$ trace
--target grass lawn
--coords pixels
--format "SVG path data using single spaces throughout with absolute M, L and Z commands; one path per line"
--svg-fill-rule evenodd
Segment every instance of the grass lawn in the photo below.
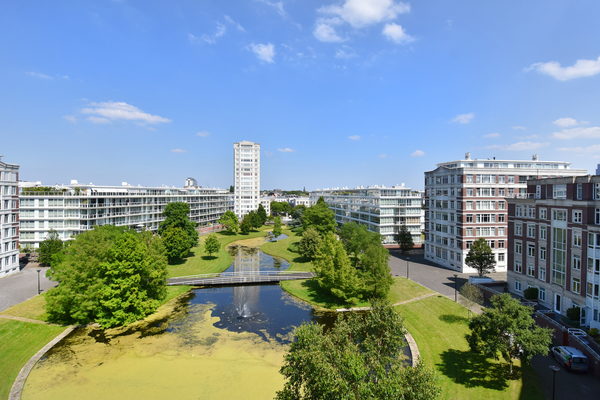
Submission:
M 288 235 L 288 238 L 280 240 L 276 242 L 269 242 L 264 244 L 259 248 L 262 252 L 270 255 L 286 259 L 290 264 L 288 271 L 310 271 L 313 266 L 309 259 L 304 257 L 297 253 L 289 251 L 288 248 L 290 244 L 299 242 L 302 238 L 288 228 L 284 228 L 281 233 Z
M 173 264 L 168 266 L 169 278 L 192 275 L 210 273 L 217 273 L 226 270 L 231 264 L 233 260 L 225 247 L 235 241 L 253 238 L 267 235 L 267 231 L 273 228 L 269 226 L 265 226 L 253 231 L 246 235 L 240 233 L 236 234 L 229 234 L 224 231 L 215 233 L 221 245 L 219 252 L 212 256 L 204 255 L 204 243 L 208 235 L 204 235 L 200 237 L 198 246 L 191 249 L 187 257 Z
M 0 319 L 0 360 L 2 360 L 2 372 L 0 375 L 0 400 L 7 399 L 13 383 L 21 369 L 32 356 L 66 328 L 64 327 L 54 326 L 3 319 Z
M 442 399 L 545 399 L 543 392 L 534 370 L 528 365 L 522 367 L 519 361 L 515 363 L 513 377 L 508 376 L 508 365 L 503 362 L 498 362 L 471 353 L 465 338 L 468 328 L 467 309 L 440 295 L 397 306 L 397 308 L 405 318 L 405 326 L 415 339 L 424 362 L 438 371 L 442 388 Z

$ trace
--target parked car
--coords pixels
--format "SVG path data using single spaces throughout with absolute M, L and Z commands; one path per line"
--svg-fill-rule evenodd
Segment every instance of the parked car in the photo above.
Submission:
M 586 344 L 590 344 L 589 343 L 586 338 L 587 338 L 587 333 L 584 331 L 580 329 L 576 328 L 568 328 L 568 332 L 569 334 L 578 338 L 583 342 Z
M 558 346 L 552 348 L 552 352 L 553 356 L 559 363 L 567 368 L 572 371 L 587 372 L 588 370 L 588 361 L 586 356 L 579 350 L 573 347 L 565 346 Z

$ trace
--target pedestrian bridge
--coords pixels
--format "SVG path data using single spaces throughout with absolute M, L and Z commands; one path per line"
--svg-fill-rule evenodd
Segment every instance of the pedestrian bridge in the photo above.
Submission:
M 237 272 L 228 272 L 187 276 L 168 279 L 167 285 L 213 286 L 222 285 L 256 284 L 265 283 L 278 282 L 288 280 L 308 279 L 314 277 L 315 273 L 309 272 L 283 271 L 241 271 Z

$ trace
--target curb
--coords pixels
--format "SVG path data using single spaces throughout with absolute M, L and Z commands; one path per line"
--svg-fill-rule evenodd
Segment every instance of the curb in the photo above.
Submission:
M 407 330 L 405 337 L 411 352 L 411 356 L 412 365 L 411 365 L 413 368 L 417 366 L 418 362 L 420 359 L 420 353 L 417 346 L 416 342 L 411 334 Z

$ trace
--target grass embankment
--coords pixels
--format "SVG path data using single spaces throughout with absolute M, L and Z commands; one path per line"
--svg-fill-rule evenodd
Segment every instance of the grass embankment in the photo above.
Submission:
M 2 372 L 0 375 L 0 399 L 3 400 L 8 398 L 9 393 L 14 381 L 22 368 L 32 356 L 66 328 L 64 327 L 17 321 L 0 318 L 0 360 L 2 360 Z
M 253 238 L 267 235 L 267 231 L 273 228 L 269 226 L 264 226 L 256 230 L 252 231 L 246 235 L 240 233 L 236 234 L 229 234 L 224 231 L 215 233 L 221 245 L 219 252 L 211 256 L 204 254 L 204 243 L 208 235 L 204 235 L 200 237 L 198 246 L 191 249 L 188 256 L 168 267 L 169 274 L 168 278 L 201 274 L 222 272 L 230 266 L 233 260 L 231 256 L 226 249 L 227 246 L 235 241 Z

